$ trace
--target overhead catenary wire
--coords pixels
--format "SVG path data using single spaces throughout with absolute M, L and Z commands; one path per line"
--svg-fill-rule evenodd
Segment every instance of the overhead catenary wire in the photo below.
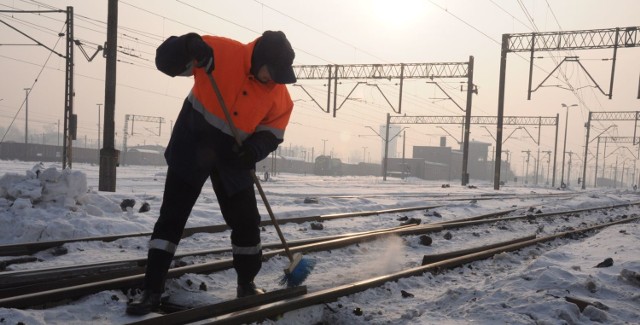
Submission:
M 132 58 L 135 62 L 120 60 L 121 63 L 128 64 L 155 71 L 155 67 L 148 64 L 140 64 L 136 61 L 149 63 L 149 59 L 131 50 L 119 48 L 119 51 L 124 54 Z M 30 27 L 37 28 L 38 25 L 42 29 L 50 31 L 50 34 L 59 38 L 59 33 L 43 25 L 32 22 Z M 40 66 L 32 62 L 29 62 L 20 58 L 14 58 L 6 56 L 2 56 L 2 57 L 19 62 Z M 124 86 L 127 87 L 151 93 L 155 93 L 164 96 L 168 94 L 164 94 L 139 87 L 134 87 L 126 85 Z M 45 17 L 50 21 L 58 22 L 60 21 L 42 14 L 37 17 Z M 89 46 L 84 43 L 91 43 L 96 45 L 95 49 L 97 49 L 97 44 L 93 42 L 81 41 L 82 44 L 87 48 L 93 48 Z M 75 75 L 96 80 L 101 80 L 96 78 L 77 73 Z M 104 31 L 92 28 L 88 29 L 93 32 L 98 32 L 104 35 Z M 138 44 L 141 39 L 134 36 L 128 36 L 129 38 L 135 40 Z M 51 6 L 46 7 L 55 10 L 64 10 Z M 46 68 L 61 71 L 63 70 L 52 68 L 47 66 Z M 76 25 L 78 30 L 84 27 Z M 149 52 L 143 52 L 149 55 L 153 54 Z M 76 36 L 76 40 L 80 40 L 80 38 Z M 83 129 L 82 128 L 79 124 L 79 129 Z M 120 82 L 118 86 L 123 85 Z M 18 8 L 11 7 L 14 9 L 20 9 Z M 80 14 L 76 13 L 76 17 Z M 106 26 L 106 22 L 102 24 Z M 123 37 L 127 37 L 124 33 Z M 29 2 L 23 1 L 21 1 L 27 3 Z M 151 43 L 147 42 L 145 43 L 149 44 Z M 28 24 L 29 22 L 24 21 Z
M 49 53 L 45 61 L 41 66 L 40 70 L 29 88 L 28 93 L 29 94 L 33 92 L 34 88 L 43 72 L 49 60 L 50 60 L 54 53 L 53 51 L 49 51 Z M 6 137 L 14 123 L 18 115 L 22 110 L 26 102 L 26 97 L 16 112 L 12 120 L 8 126 L 5 132 L 0 140 L 0 143 L 3 143 Z M 53 47 L 54 50 L 59 43 L 60 39 L 59 38 Z M 60 32 L 65 29 L 66 23 L 62 28 Z
M 157 14 L 150 11 L 124 2 L 124 3 L 136 8 L 140 10 L 144 10 L 146 12 L 163 17 L 169 19 L 168 17 Z M 268 7 L 272 10 L 276 11 L 281 14 L 286 15 L 286 14 L 281 11 L 276 9 L 272 7 Z M 314 30 L 318 31 L 320 30 L 311 26 L 307 25 L 307 27 L 313 28 Z M 299 22 L 300 21 L 294 18 L 289 15 L 287 15 L 289 17 L 294 20 Z M 206 13 L 217 17 L 217 15 L 214 15 L 208 12 L 204 11 L 200 9 L 202 11 Z M 244 26 L 237 24 L 235 25 L 239 26 L 244 27 Z M 339 39 L 335 37 L 334 37 L 331 37 L 337 40 Z M 186 5 L 189 5 L 182 2 L 180 2 Z M 347 42 L 341 41 L 345 44 Z M 427 99 L 424 101 L 428 103 Z M 123 52 L 123 53 L 128 54 L 130 53 L 127 53 Z
M 379 60 L 380 62 L 384 62 L 389 63 L 389 61 L 381 58 L 378 56 L 370 52 L 362 50 L 353 44 L 343 40 L 311 25 L 284 12 L 266 4 L 262 1 L 254 0 L 254 2 L 258 3 L 264 7 L 269 9 L 296 22 L 323 35 L 324 35 L 338 42 L 353 48 L 361 52 Z
M 130 60 L 123 60 L 123 62 L 128 64 L 132 63 L 141 67 L 148 69 L 153 69 L 153 67 L 147 66 L 138 62 L 138 58 L 132 56 Z M 425 103 L 425 107 L 434 107 L 434 109 L 442 108 L 442 105 L 426 106 L 431 103 L 426 99 L 415 96 L 416 103 L 419 103 L 421 101 Z M 148 35 L 141 37 L 141 42 L 147 42 L 155 37 L 152 35 Z M 345 114 L 350 110 L 345 110 L 340 112 L 339 116 L 342 118 L 346 116 Z M 382 104 L 377 106 L 385 110 L 391 109 L 387 106 Z M 286 16 L 289 14 L 278 9 L 274 9 L 274 11 L 278 12 Z M 90 20 L 95 22 L 95 24 L 100 24 L 105 22 L 96 22 L 99 20 L 93 20 L 92 18 L 86 17 L 88 21 Z M 131 40 L 135 40 L 138 34 L 132 32 Z M 348 44 L 350 43 L 343 41 L 339 38 L 330 36 L 337 41 L 341 41 Z M 40 5 L 44 5 L 37 1 L 30 1 L 27 3 L 35 3 Z M 121 3 L 134 7 L 136 6 L 126 3 L 126 1 L 122 1 Z M 144 8 L 136 7 L 142 10 L 144 10 L 150 13 L 152 12 Z M 158 15 L 159 17 L 163 17 L 163 19 L 172 19 L 162 15 Z M 414 95 L 409 95 L 405 94 L 407 99 Z M 322 32 L 322 29 L 316 29 L 316 32 Z M 254 1 L 260 4 L 264 5 L 265 4 L 259 1 Z M 140 58 L 141 61 L 149 58 L 147 57 L 143 58 Z M 162 40 L 162 36 L 158 36 L 158 40 Z M 409 110 L 408 104 L 406 107 L 403 107 L 403 111 L 405 108 Z M 386 85 L 382 87 L 393 88 Z M 123 34 L 123 37 L 127 37 L 126 34 Z M 145 53 L 144 51 L 140 51 L 140 53 Z M 297 19 L 292 17 L 294 21 Z M 173 21 L 178 22 L 178 21 L 174 19 Z M 270 9 L 272 7 L 266 6 Z M 312 25 L 310 28 L 314 28 Z M 22 2 L 27 2 L 26 0 Z M 151 54 L 147 52 L 146 54 Z M 192 26 L 190 27 L 197 28 Z M 356 103 L 354 102 L 349 104 Z
M 478 32 L 496 44 L 501 45 L 501 42 L 499 42 L 487 34 L 458 16 L 454 14 L 448 9 L 436 3 L 432 0 L 428 1 L 437 7 Z M 529 20 L 532 26 L 528 28 L 539 31 L 532 17 L 522 2 L 519 0 L 518 3 L 520 4 L 523 11 Z M 580 95 L 574 90 L 571 92 L 581 101 L 582 106 L 586 108 L 586 104 Z M 545 69 L 534 63 L 534 67 L 544 72 L 549 73 Z M 528 61 L 529 59 L 524 57 L 518 53 L 515 55 L 523 60 Z M 514 17 L 512 14 L 510 14 L 505 10 L 502 7 L 498 6 L 503 11 Z M 570 85 L 569 79 L 565 77 L 565 82 Z M 555 57 L 551 56 L 556 64 L 557 64 Z M 526 26 L 527 25 L 518 20 L 521 23 Z

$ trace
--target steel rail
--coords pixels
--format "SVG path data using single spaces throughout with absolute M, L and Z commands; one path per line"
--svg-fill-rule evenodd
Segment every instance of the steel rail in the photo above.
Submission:
M 139 286 L 142 282 L 144 276 L 142 268 L 137 268 L 135 274 L 125 275 L 115 279 L 110 278 L 104 279 L 109 276 L 103 274 L 104 278 L 86 276 L 81 278 L 91 279 L 92 283 L 74 283 L 78 280 L 48 282 L 46 285 L 48 289 L 44 291 L 35 286 L 25 286 L 20 288 L 6 289 L 10 293 L 22 292 L 20 294 L 0 298 L 0 307 L 22 308 L 42 304 L 51 301 L 74 298 L 100 291 Z M 339 238 L 291 247 L 290 252 L 301 253 L 340 248 L 354 244 L 373 240 L 394 235 L 400 236 L 418 234 L 422 234 L 443 230 L 442 226 L 436 225 L 408 225 L 404 227 L 396 227 L 379 231 L 371 231 L 349 237 Z M 172 278 L 181 276 L 187 273 L 209 273 L 232 268 L 232 259 L 217 260 L 218 261 L 172 268 L 168 273 L 167 277 Z M 267 259 L 284 253 L 283 248 L 263 253 L 263 259 Z M 509 210 L 489 213 L 483 217 L 492 217 L 513 212 Z
M 43 269 L 1 272 L 0 277 L 0 298 L 2 298 L 83 284 L 89 282 L 103 281 L 116 277 L 130 276 L 142 273 L 146 264 L 146 258 L 139 258 L 119 261 L 105 262 L 80 265 L 64 266 Z M 291 241 L 290 246 L 294 247 L 330 241 L 338 239 L 388 232 L 416 226 L 416 224 L 409 224 L 396 227 L 335 235 L 325 236 Z M 217 249 L 180 253 L 175 255 L 175 260 L 189 256 L 198 256 L 214 254 L 221 254 L 230 252 L 230 248 Z M 517 209 L 509 209 L 462 219 L 459 221 L 491 218 L 511 213 Z M 263 249 L 277 249 L 282 248 L 280 243 L 264 244 Z
M 137 233 L 76 238 L 60 240 L 45 241 L 21 243 L 8 245 L 0 245 L 0 256 L 11 256 L 30 255 L 48 249 L 61 246 L 68 243 L 94 241 L 110 242 L 125 238 L 151 236 L 151 232 L 141 232 Z M 300 223 L 327 220 L 328 219 L 345 218 L 374 215 L 382 213 L 401 212 L 424 209 L 426 210 L 444 206 L 443 205 L 431 205 L 416 207 L 410 207 L 390 209 L 374 211 L 367 211 L 308 216 L 279 219 L 279 224 L 292 223 Z M 197 233 L 214 233 L 223 232 L 229 229 L 225 224 L 216 225 L 189 227 L 185 228 L 182 238 L 188 237 Z M 460 198 L 442 197 L 446 201 L 485 200 L 499 199 L 505 196 L 509 198 L 517 198 L 518 196 L 509 194 L 505 195 L 481 194 L 478 196 L 464 197 Z M 548 197 L 563 196 L 568 194 L 541 194 L 533 197 L 537 198 L 544 197 Z M 260 226 L 268 226 L 272 225 L 271 220 L 265 220 L 261 222 Z M 526 198 L 531 198 L 531 195 L 527 195 Z M 343 196 L 346 197 L 359 197 L 357 196 Z
M 524 241 L 470 254 L 452 258 L 397 272 L 336 287 L 313 292 L 294 298 L 278 301 L 264 305 L 250 308 L 243 311 L 237 311 L 198 323 L 212 325 L 250 323 L 260 321 L 272 316 L 280 315 L 286 312 L 322 303 L 334 301 L 341 297 L 364 291 L 368 289 L 378 287 L 388 282 L 414 276 L 420 276 L 427 272 L 438 272 L 444 269 L 456 267 L 472 262 L 485 259 L 501 253 L 514 251 L 540 243 L 564 237 L 569 237 L 574 234 L 587 232 L 617 224 L 640 220 L 640 216 L 608 223 L 556 234 L 539 238 Z
M 109 242 L 124 238 L 151 236 L 151 232 L 136 233 L 91 237 L 75 238 L 71 239 L 47 241 L 23 243 L 0 246 L 0 256 L 10 256 L 29 255 L 47 249 L 60 246 L 67 243 L 91 241 L 98 241 Z M 400 212 L 425 209 L 426 210 L 436 208 L 443 205 L 427 205 L 429 206 L 409 207 L 371 211 L 366 211 L 309 216 L 305 217 L 297 217 L 280 219 L 278 224 L 293 223 L 302 223 L 307 222 L 320 221 L 328 219 L 346 218 L 375 215 L 381 213 Z M 230 228 L 224 224 L 216 225 L 193 227 L 185 228 L 182 238 L 190 236 L 196 233 L 214 233 L 226 231 Z M 261 222 L 260 226 L 268 226 L 272 225 L 271 220 L 265 220 Z
M 48 302 L 74 298 L 105 290 L 112 290 L 129 287 L 137 287 L 141 285 L 145 274 L 141 271 L 133 275 L 89 283 L 84 283 L 73 286 L 57 287 L 50 290 L 27 293 L 8 297 L 0 298 L 0 307 L 19 308 L 43 304 Z M 356 243 L 369 241 L 388 236 L 395 235 L 417 234 L 442 230 L 441 226 L 423 227 L 414 226 L 390 231 L 361 235 L 345 238 L 341 238 L 317 243 L 298 246 L 289 248 L 292 253 L 318 251 L 341 248 Z M 168 271 L 167 278 L 174 278 L 189 273 L 205 274 L 228 269 L 233 266 L 233 259 L 229 258 L 210 262 L 173 268 Z M 263 253 L 263 259 L 268 259 L 285 253 L 283 248 Z
M 424 265 L 452 258 L 488 250 L 491 249 L 505 246 L 531 240 L 536 238 L 536 234 L 529 236 L 518 238 L 511 240 L 482 246 L 464 249 L 450 252 L 424 255 L 422 261 L 422 265 Z
M 523 216 L 513 216 L 501 218 L 487 219 L 480 219 L 453 221 L 447 221 L 439 223 L 444 229 L 450 229 L 468 226 L 501 221 L 508 221 L 522 219 L 528 219 L 528 220 L 547 217 L 585 212 L 618 208 L 631 206 L 634 205 L 640 205 L 640 202 L 635 202 L 631 203 L 626 203 L 597 207 L 585 208 L 567 211 L 557 211 L 548 213 L 532 214 L 527 214 Z
M 0 273 L 0 298 L 77 285 L 89 282 L 108 280 L 112 278 L 133 275 L 143 273 L 147 258 L 134 259 L 68 266 L 63 266 L 33 270 L 8 271 Z M 416 226 L 412 224 L 403 226 L 330 236 L 325 236 L 291 241 L 291 246 L 298 246 L 348 237 L 377 233 Z M 175 255 L 174 260 L 186 257 L 230 253 L 232 248 L 221 248 L 217 249 L 180 253 Z M 280 243 L 264 244 L 262 249 L 277 249 L 282 248 Z

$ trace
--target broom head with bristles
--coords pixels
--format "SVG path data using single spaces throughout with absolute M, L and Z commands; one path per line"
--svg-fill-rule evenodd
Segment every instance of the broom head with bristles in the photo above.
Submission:
M 288 268 L 284 269 L 284 276 L 280 279 L 280 284 L 289 287 L 295 287 L 300 285 L 304 282 L 315 266 L 316 261 L 312 259 L 304 258 L 301 253 L 295 253 Z

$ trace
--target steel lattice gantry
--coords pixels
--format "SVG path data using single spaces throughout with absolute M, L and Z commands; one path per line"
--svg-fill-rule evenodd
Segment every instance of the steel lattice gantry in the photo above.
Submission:
M 465 122 L 465 116 L 392 116 L 390 119 L 390 124 L 455 124 L 459 125 Z M 510 125 L 553 126 L 557 126 L 557 121 L 558 117 L 532 117 L 510 116 L 504 116 L 504 125 Z M 470 119 L 470 124 L 487 125 L 497 125 L 497 116 L 472 116 Z
M 615 69 L 617 48 L 640 47 L 640 26 L 634 26 L 628 27 L 588 30 L 534 33 L 502 34 L 501 62 L 499 76 L 498 113 L 496 144 L 496 161 L 494 181 L 494 189 L 499 190 L 500 172 L 500 159 L 502 148 L 502 131 L 504 111 L 505 86 L 507 54 L 511 52 L 530 52 L 529 96 L 531 91 L 533 61 L 535 51 L 555 51 L 601 49 L 613 49 L 612 70 L 608 97 L 611 98 Z
M 542 51 L 567 50 L 602 49 L 620 47 L 636 47 L 640 46 L 640 26 L 633 26 L 631 27 L 588 30 L 532 33 L 504 34 L 503 37 L 507 35 L 507 44 L 509 52 L 528 52 L 533 50 Z
M 370 79 L 399 79 L 399 91 L 397 111 L 378 86 L 378 89 L 389 105 L 396 113 L 401 114 L 404 79 L 463 78 L 467 78 L 466 119 L 464 129 L 462 175 L 462 185 L 467 185 L 469 176 L 467 172 L 469 139 L 469 121 L 471 116 L 472 96 L 474 92 L 473 79 L 474 60 L 473 56 L 469 56 L 469 62 L 422 63 L 378 64 L 330 65 L 302 65 L 293 67 L 298 80 L 312 79 L 327 81 L 327 102 L 325 110 L 299 83 L 293 85 L 300 87 L 312 100 L 315 104 L 326 112 L 330 113 L 332 85 L 333 82 L 333 117 L 336 117 L 336 112 L 362 82 L 357 83 L 338 107 L 337 101 L 338 79 L 359 79 L 363 80 Z M 386 172 L 389 131 L 387 122 L 387 127 L 385 141 L 385 157 L 383 163 L 383 179 L 386 180 Z
M 333 82 L 333 116 L 336 117 L 336 113 L 342 105 L 338 106 L 337 101 L 337 91 L 338 79 L 358 79 L 362 80 L 371 79 L 400 79 L 399 86 L 400 90 L 397 111 L 387 99 L 387 101 L 397 114 L 401 114 L 403 81 L 407 79 L 461 78 L 469 79 L 468 83 L 472 84 L 473 70 L 473 56 L 470 56 L 469 62 L 422 63 L 394 64 L 364 64 L 342 65 L 303 65 L 293 66 L 294 71 L 298 80 L 327 80 L 327 101 L 326 108 L 322 107 L 300 84 L 293 84 L 302 88 L 312 99 L 323 111 L 330 113 L 331 102 L 332 84 Z M 357 84 L 351 92 L 359 85 Z
M 640 137 L 633 137 L 613 136 L 609 136 L 607 137 L 602 137 L 600 138 L 605 139 L 613 143 L 631 143 L 636 144 L 640 142 Z
M 640 111 L 618 111 L 614 112 L 589 112 L 588 116 L 588 120 L 585 125 L 586 129 L 586 134 L 583 167 L 583 180 L 586 180 L 586 166 L 589 142 L 591 121 L 634 121 L 634 133 L 633 137 L 607 137 L 607 139 L 611 139 L 613 143 L 628 143 L 632 140 L 633 145 L 639 144 L 640 141 L 637 141 L 636 134 L 637 126 L 640 115 Z M 582 181 L 582 189 L 586 189 L 586 182 Z M 596 155 L 596 180 L 597 178 L 597 153 Z

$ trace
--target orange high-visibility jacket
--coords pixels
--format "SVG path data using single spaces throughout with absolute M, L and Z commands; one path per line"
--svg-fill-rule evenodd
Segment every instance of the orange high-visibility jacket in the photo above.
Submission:
M 268 131 L 272 133 L 279 139 L 283 139 L 285 129 L 292 111 L 293 103 L 285 85 L 270 82 L 265 85 L 250 74 L 252 52 L 256 42 L 244 44 L 228 38 L 212 36 L 203 36 L 203 40 L 213 48 L 214 52 L 215 69 L 212 74 L 217 83 L 230 114 L 236 126 L 240 131 L 243 140 L 251 134 L 257 131 Z M 193 68 L 195 82 L 189 99 L 196 110 L 201 111 L 209 123 L 229 134 L 227 123 L 219 103 L 204 69 Z
M 187 51 L 188 34 L 179 37 L 173 36 L 169 38 L 156 50 L 156 67 L 169 76 L 194 76 L 194 85 L 186 100 L 176 124 L 165 156 L 169 165 L 180 171 L 188 179 L 200 168 L 204 174 L 207 167 L 198 166 L 193 160 L 202 160 L 202 154 L 196 153 L 205 147 L 211 150 L 215 156 L 214 162 L 230 192 L 252 184 L 249 174 L 244 170 L 239 170 L 234 166 L 232 148 L 234 140 L 224 114 L 204 69 L 195 67 L 195 63 Z M 285 130 L 293 108 L 293 103 L 285 85 L 270 82 L 263 84 L 250 73 L 252 52 L 257 40 L 246 44 L 227 38 L 215 36 L 203 36 L 202 39 L 213 48 L 215 68 L 212 73 L 235 125 L 240 132 L 243 145 L 252 149 L 258 161 L 267 157 L 283 140 Z M 193 118 L 203 119 L 217 132 L 193 132 Z M 198 138 L 205 134 L 207 139 Z

